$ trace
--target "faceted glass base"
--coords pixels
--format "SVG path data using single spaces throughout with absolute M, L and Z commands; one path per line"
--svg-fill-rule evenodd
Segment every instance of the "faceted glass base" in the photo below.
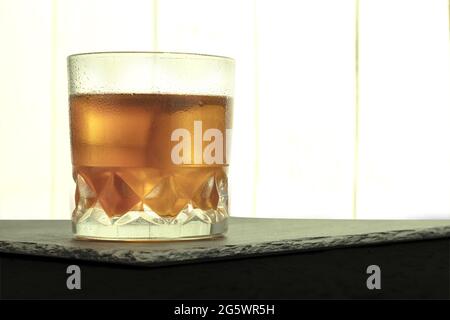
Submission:
M 77 185 L 75 198 L 76 207 L 72 215 L 73 231 L 76 238 L 87 239 L 128 241 L 171 240 L 192 239 L 214 237 L 222 234 L 227 230 L 228 202 L 226 169 L 218 167 L 204 168 L 177 168 L 167 172 L 152 168 L 99 168 L 77 167 L 73 170 Z
M 227 231 L 227 215 L 218 210 L 210 210 L 204 211 L 200 209 L 193 209 L 189 211 L 183 211 L 174 217 L 161 217 L 156 214 L 143 211 L 131 211 L 120 217 L 110 218 L 101 208 L 91 208 L 90 212 L 86 212 L 81 218 L 73 222 L 73 233 L 77 239 L 87 239 L 117 241 L 156 241 L 179 240 L 188 240 L 217 237 L 223 234 Z

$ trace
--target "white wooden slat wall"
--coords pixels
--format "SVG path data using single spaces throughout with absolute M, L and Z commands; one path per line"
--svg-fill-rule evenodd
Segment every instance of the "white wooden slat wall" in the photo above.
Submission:
M 441 0 L 378 0 L 376 1 L 361 1 L 359 18 L 360 22 L 360 119 L 358 200 L 357 204 L 358 218 L 450 218 L 450 121 L 449 8 L 449 2 Z
M 0 144 L 0 218 L 48 218 L 51 211 L 50 203 L 51 175 L 51 86 L 51 16 L 52 12 L 50 1 L 0 0 Z
M 295 1 L 283 0 L 275 2 L 259 1 L 257 8 L 258 29 L 257 50 L 258 57 L 259 145 L 258 160 L 257 215 L 267 217 L 290 217 L 295 216 L 309 218 L 352 218 L 352 190 L 354 150 L 355 110 L 355 55 L 355 4 L 353 0 L 337 0 Z
M 449 19 L 448 0 L 283 0 L 277 1 L 255 0 L 63 0 L 0 0 L 0 129 L 0 219 L 69 218 L 73 202 L 68 127 L 66 56 L 75 52 L 126 50 L 189 51 L 233 56 L 236 60 L 236 84 L 231 177 L 232 215 L 239 216 L 315 218 L 450 218 L 450 112 Z M 355 68 L 357 30 L 359 43 L 359 74 Z M 356 106 L 355 86 L 359 82 L 359 102 Z M 359 2 L 359 30 L 355 25 Z

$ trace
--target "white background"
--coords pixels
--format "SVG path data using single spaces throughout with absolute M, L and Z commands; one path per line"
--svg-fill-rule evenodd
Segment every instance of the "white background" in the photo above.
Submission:
M 450 119 L 449 0 L 194 0 L 0 0 L 0 219 L 68 219 L 73 206 L 68 120 L 66 56 L 76 52 L 124 50 L 197 52 L 232 56 L 236 59 L 236 82 L 231 181 L 232 216 L 310 218 L 450 218 Z

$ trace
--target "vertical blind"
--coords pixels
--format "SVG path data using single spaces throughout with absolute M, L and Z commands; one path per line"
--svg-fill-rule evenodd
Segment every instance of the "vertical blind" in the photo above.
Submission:
M 236 60 L 236 81 L 230 185 L 232 216 L 310 218 L 450 218 L 450 117 L 449 0 L 284 0 L 276 1 L 254 0 L 0 0 L 0 136 L 1 146 L 0 169 L 0 219 L 67 219 L 73 207 L 73 184 L 71 176 L 67 91 L 66 56 L 73 53 L 95 51 L 171 51 L 196 52 L 233 56 Z

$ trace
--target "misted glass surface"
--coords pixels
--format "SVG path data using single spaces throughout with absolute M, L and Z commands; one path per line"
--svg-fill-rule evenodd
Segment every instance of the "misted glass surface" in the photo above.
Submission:
M 136 64 L 132 53 L 120 53 L 126 57 L 118 69 L 113 53 L 108 54 L 102 53 L 100 62 L 106 67 L 96 71 L 104 74 L 100 78 L 72 75 L 70 82 L 92 82 L 92 87 L 87 84 L 71 84 L 70 101 L 70 117 L 73 175 L 76 186 L 75 199 L 76 207 L 73 213 L 73 224 L 75 236 L 81 238 L 116 240 L 161 240 L 202 238 L 220 235 L 226 231 L 228 214 L 228 149 L 232 115 L 232 102 L 231 89 L 217 87 L 212 89 L 207 76 L 204 84 L 205 88 L 198 88 L 202 81 L 195 80 L 191 91 L 186 83 L 176 84 L 190 80 L 177 77 L 178 70 L 169 61 L 177 58 L 176 64 L 190 65 L 191 55 L 184 56 L 148 53 L 152 59 L 141 59 L 143 69 L 128 81 L 147 81 L 145 69 L 151 74 L 152 82 L 147 88 L 138 82 L 134 88 L 120 78 L 120 74 L 127 75 L 127 60 Z M 224 61 L 232 67 L 232 60 L 218 57 L 194 56 L 198 60 L 206 60 L 196 67 L 205 69 L 204 73 L 224 72 L 217 63 Z M 96 54 L 73 56 L 72 65 L 69 57 L 69 72 L 81 72 L 76 59 L 92 59 Z M 163 73 L 165 69 L 172 73 L 173 83 L 168 85 L 166 73 L 165 82 L 160 86 L 154 72 Z M 232 77 L 228 69 L 225 77 Z M 88 68 L 93 61 L 81 67 Z M 202 77 L 202 72 L 197 72 L 197 77 Z M 165 61 L 158 62 L 161 55 Z M 138 58 L 147 57 L 141 53 Z M 186 71 L 180 66 L 180 72 Z

